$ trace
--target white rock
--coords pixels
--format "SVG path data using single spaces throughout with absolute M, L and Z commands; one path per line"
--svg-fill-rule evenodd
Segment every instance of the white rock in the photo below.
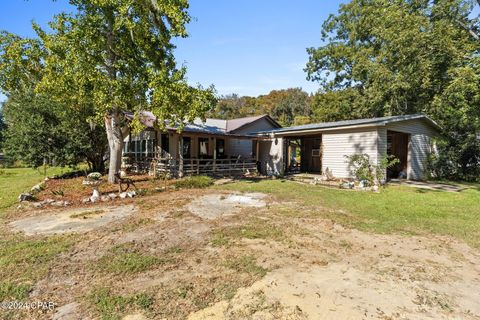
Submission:
M 32 203 L 33 207 L 37 208 L 41 208 L 43 207 L 43 203 L 41 202 L 34 202 Z
M 119 197 L 123 199 L 127 197 L 127 192 L 123 192 L 119 194 Z
M 112 199 L 108 196 L 104 195 L 100 197 L 100 199 L 102 202 L 106 202 L 111 200 Z
M 93 196 L 93 194 L 90 198 L 90 201 L 93 203 L 97 202 L 99 199 L 99 197 L 97 196 Z
M 63 201 L 55 201 L 49 204 L 52 206 L 56 206 L 58 207 L 65 206 L 65 202 Z
M 108 198 L 109 196 L 112 200 L 113 199 L 117 198 L 117 194 L 113 193 L 109 193 L 111 194 L 108 194 Z
M 98 189 L 94 188 L 96 189 L 93 190 L 92 197 L 96 197 L 99 198 L 100 196 L 100 191 L 99 193 Z

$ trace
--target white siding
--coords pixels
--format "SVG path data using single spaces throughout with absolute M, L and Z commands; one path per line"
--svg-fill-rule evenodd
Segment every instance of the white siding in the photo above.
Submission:
M 372 163 L 378 162 L 377 138 L 378 138 L 377 128 L 366 128 L 364 129 L 353 129 L 331 132 L 325 132 L 322 136 L 323 151 L 322 166 L 322 172 L 326 172 L 327 169 L 332 172 L 333 176 L 340 178 L 348 178 L 352 177 L 346 156 L 357 154 L 368 154 Z
M 436 130 L 434 129 L 423 120 L 410 120 L 388 124 L 385 129 L 410 134 L 407 177 L 409 179 L 420 180 L 426 178 L 425 175 L 426 165 L 428 156 L 432 151 L 431 138 L 436 136 L 437 134 Z M 385 151 L 386 153 L 386 146 Z

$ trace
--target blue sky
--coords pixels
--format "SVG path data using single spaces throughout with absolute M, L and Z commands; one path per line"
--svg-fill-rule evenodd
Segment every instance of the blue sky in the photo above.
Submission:
M 214 84 L 219 94 L 235 93 L 254 96 L 267 93 L 271 90 L 292 87 L 300 87 L 309 92 L 315 92 L 319 85 L 306 81 L 306 75 L 303 69 L 308 58 L 305 48 L 320 45 L 320 32 L 322 23 L 330 13 L 335 13 L 341 1 L 301 0 L 231 0 L 227 1 L 213 0 L 190 0 L 190 13 L 194 18 L 188 27 L 190 38 L 176 40 L 176 55 L 178 63 L 186 65 L 188 70 L 187 76 L 191 84 L 201 84 L 205 86 Z M 0 5 L 0 30 L 6 30 L 24 36 L 33 36 L 30 21 L 34 20 L 44 27 L 55 13 L 71 10 L 66 0 L 53 1 L 49 0 L 1 0 Z

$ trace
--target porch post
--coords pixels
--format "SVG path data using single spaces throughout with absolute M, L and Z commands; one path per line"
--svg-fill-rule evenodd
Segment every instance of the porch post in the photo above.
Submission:
M 260 147 L 259 149 L 260 141 L 261 140 L 256 140 L 256 161 L 260 160 L 259 159 L 259 153 Z
M 178 176 L 181 178 L 184 176 L 184 170 L 183 165 L 184 167 L 183 158 L 183 139 L 182 135 L 179 135 L 178 150 L 179 168 Z
M 216 167 L 216 162 L 217 154 L 216 149 L 217 151 L 216 144 L 216 137 L 214 137 L 213 144 L 213 172 L 215 175 Z

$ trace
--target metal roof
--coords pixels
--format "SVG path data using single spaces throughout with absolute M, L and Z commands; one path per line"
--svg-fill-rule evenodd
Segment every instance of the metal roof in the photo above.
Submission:
M 433 126 L 440 131 L 439 125 L 431 119 L 425 115 L 421 114 L 413 114 L 409 115 L 392 116 L 372 118 L 352 120 L 348 120 L 332 122 L 328 122 L 311 124 L 296 126 L 282 128 L 265 131 L 256 132 L 259 134 L 270 134 L 268 133 L 279 134 L 289 132 L 298 132 L 314 130 L 318 130 L 339 128 L 361 126 L 378 126 L 385 125 L 389 123 L 418 119 L 425 119 Z
M 191 132 L 211 134 L 224 135 L 245 136 L 243 135 L 236 135 L 234 131 L 242 127 L 265 117 L 279 126 L 276 122 L 267 115 L 259 115 L 261 116 L 256 116 L 232 119 L 228 120 L 208 118 L 203 121 L 199 118 L 190 123 L 186 123 L 182 131 L 185 132 Z M 154 128 L 157 118 L 151 111 L 140 111 L 138 114 L 139 119 L 142 124 L 148 128 Z M 167 121 L 166 126 L 168 130 L 178 130 L 178 124 L 173 124 Z M 134 114 L 125 112 L 125 118 L 131 122 L 134 118 Z

